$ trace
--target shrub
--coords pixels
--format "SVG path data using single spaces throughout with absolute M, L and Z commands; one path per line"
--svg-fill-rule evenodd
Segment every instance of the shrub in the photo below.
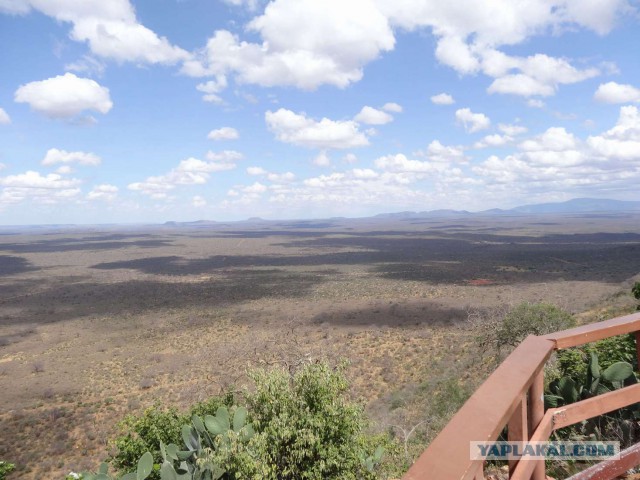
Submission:
M 0 461 L 0 480 L 4 480 L 9 473 L 10 473 L 15 469 L 15 465 L 11 463 L 4 461 Z
M 140 416 L 128 416 L 121 425 L 130 432 L 115 441 L 118 451 L 112 461 L 121 473 L 135 471 L 142 455 L 147 450 L 151 452 L 155 466 L 149 478 L 173 478 L 174 473 L 188 467 L 188 478 L 199 478 L 207 468 L 212 478 L 227 480 L 258 478 L 266 480 L 320 479 L 333 478 L 360 480 L 377 478 L 384 449 L 398 453 L 397 446 L 385 435 L 367 435 L 368 424 L 362 405 L 347 399 L 348 383 L 344 375 L 344 367 L 333 368 L 321 363 L 306 363 L 293 375 L 284 369 L 258 370 L 251 373 L 255 388 L 245 392 L 247 408 L 228 405 L 234 401 L 233 395 L 213 398 L 192 408 L 189 415 L 180 414 L 174 409 L 162 409 L 158 406 L 148 409 Z
M 120 424 L 121 430 L 128 432 L 115 439 L 113 443 L 117 451 L 111 460 L 113 467 L 122 474 L 135 471 L 139 460 L 145 452 L 151 451 L 155 465 L 163 462 L 160 450 L 160 442 L 167 443 L 182 444 L 181 426 L 190 423 L 193 413 L 202 416 L 215 413 L 220 406 L 233 404 L 233 395 L 229 394 L 222 397 L 214 397 L 205 402 L 198 403 L 192 407 L 190 412 L 186 414 L 178 412 L 175 408 L 163 408 L 158 405 L 148 408 L 140 415 L 128 415 Z M 154 470 L 149 477 L 150 480 L 158 480 L 160 477 L 158 472 Z
M 635 283 L 632 288 L 632 293 L 635 299 L 640 300 L 640 282 L 635 282 Z M 638 305 L 637 309 L 640 310 L 640 305 Z
M 478 339 L 482 350 L 486 351 L 492 349 L 498 358 L 503 349 L 516 346 L 529 335 L 543 335 L 575 326 L 575 321 L 571 314 L 551 304 L 543 303 L 530 303 L 526 302 L 509 309 L 505 312 L 493 312 L 483 320 L 480 326 L 481 331 Z
M 363 458 L 374 452 L 365 432 L 367 422 L 361 405 L 350 401 L 346 398 L 348 383 L 341 368 L 333 369 L 327 365 L 311 363 L 306 365 L 292 376 L 283 370 L 255 371 L 252 376 L 256 386 L 255 391 L 247 395 L 247 401 L 259 439 L 258 454 L 262 463 L 268 466 L 269 476 L 261 477 L 281 480 L 338 478 L 342 479 L 375 478 L 364 466 Z

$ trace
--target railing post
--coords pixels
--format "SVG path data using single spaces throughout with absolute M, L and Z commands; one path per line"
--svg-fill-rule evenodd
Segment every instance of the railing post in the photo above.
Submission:
M 528 427 L 528 423 L 527 400 L 526 395 L 523 395 L 508 423 L 507 429 L 508 439 L 509 442 L 526 442 L 529 438 Z M 518 462 L 517 460 L 509 460 L 509 475 L 512 474 Z
M 529 408 L 529 439 L 535 431 L 544 415 L 544 374 L 542 369 L 535 377 L 529 389 L 529 400 L 528 404 Z M 545 464 L 544 460 L 540 460 L 536 466 L 531 478 L 533 480 L 545 480 L 546 476 L 545 469 Z
M 636 342 L 636 352 L 637 368 L 640 369 L 640 331 L 635 331 L 634 334 Z

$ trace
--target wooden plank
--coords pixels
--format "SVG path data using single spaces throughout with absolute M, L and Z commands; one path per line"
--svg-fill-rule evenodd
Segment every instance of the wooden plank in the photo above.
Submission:
M 620 459 L 616 460 L 612 459 L 605 460 L 570 477 L 566 480 L 611 480 L 622 475 L 630 469 L 640 465 L 640 443 L 621 451 L 620 454 Z
M 525 442 L 529 439 L 528 432 L 528 412 L 526 396 L 523 396 L 517 406 L 507 425 L 508 441 L 513 442 Z M 514 471 L 517 464 L 517 460 L 509 460 L 509 472 L 511 473 Z
M 558 349 L 566 348 L 576 346 L 614 336 L 640 331 L 640 313 L 634 313 L 634 314 L 618 317 L 605 321 L 578 327 L 545 335 L 544 337 L 555 342 Z
M 517 467 L 511 476 L 511 480 L 530 480 L 535 470 L 537 470 L 540 464 L 544 465 L 544 459 L 538 460 L 531 460 L 523 459 L 518 462 Z M 553 430 L 553 414 L 551 410 L 548 410 L 543 417 L 537 428 L 531 436 L 530 441 L 537 442 L 547 441 Z
M 535 378 L 529 390 L 529 408 L 530 428 L 529 430 L 532 434 L 537 429 L 544 416 L 544 374 L 542 370 Z M 545 480 L 546 476 L 544 462 L 538 462 L 531 477 L 532 480 Z
M 543 367 L 554 348 L 554 343 L 550 340 L 530 335 L 517 347 L 469 399 L 423 453 L 404 476 L 402 480 L 420 480 L 433 479 L 452 480 L 473 479 L 481 465 L 481 460 L 470 460 L 470 441 L 495 441 L 515 410 L 520 400 Z
M 624 407 L 635 403 L 640 402 L 640 384 L 636 384 L 627 387 L 600 395 L 565 406 L 547 410 L 553 412 L 553 426 L 554 430 L 568 426 Z

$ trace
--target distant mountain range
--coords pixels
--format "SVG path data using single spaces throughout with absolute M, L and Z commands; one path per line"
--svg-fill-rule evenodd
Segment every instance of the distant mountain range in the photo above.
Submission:
M 578 198 L 562 202 L 523 205 L 510 209 L 492 209 L 473 213 L 465 210 L 437 210 L 417 212 L 413 212 L 407 211 L 403 212 L 379 214 L 374 218 L 387 218 L 391 219 L 406 218 L 441 217 L 476 215 L 499 215 L 522 214 L 589 213 L 607 213 L 640 212 L 640 201 L 624 201 L 607 199 Z
M 576 214 L 603 213 L 614 214 L 634 212 L 640 213 L 640 201 L 624 201 L 607 199 L 577 198 L 571 200 L 560 202 L 524 205 L 508 209 L 492 209 L 475 212 L 464 210 L 443 209 L 417 212 L 413 211 L 406 211 L 380 214 L 367 218 L 397 220 L 427 218 L 439 218 L 473 216 L 495 216 L 549 214 Z M 189 227 L 230 226 L 236 224 L 268 224 L 272 222 L 283 222 L 283 220 L 268 220 L 257 217 L 253 217 L 245 220 L 230 222 L 219 222 L 208 220 L 203 220 L 187 222 L 168 221 L 163 225 L 171 227 Z M 326 221 L 350 220 L 345 217 L 334 217 Z M 319 221 L 307 219 L 298 221 L 306 223 Z M 301 225 L 288 224 L 287 226 L 305 226 Z M 317 224 L 306 225 L 310 228 Z M 366 220 L 365 217 L 358 220 Z

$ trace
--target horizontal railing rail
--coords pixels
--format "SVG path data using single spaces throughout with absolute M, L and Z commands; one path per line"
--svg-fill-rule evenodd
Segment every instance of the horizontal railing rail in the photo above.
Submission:
M 495 442 L 506 426 L 509 441 L 546 441 L 555 430 L 640 402 L 640 383 L 561 407 L 544 410 L 543 389 L 544 382 L 543 373 L 544 365 L 555 350 L 581 345 L 614 336 L 635 333 L 637 354 L 640 360 L 640 312 L 541 336 L 529 336 L 511 353 L 467 401 L 405 474 L 402 480 L 484 480 L 484 467 L 482 459 L 472 459 L 470 455 L 471 442 Z M 625 471 L 640 463 L 640 448 L 633 447 L 622 454 L 620 461 L 605 461 L 595 466 L 599 479 L 612 479 L 619 475 L 620 468 L 625 467 Z M 509 461 L 509 479 L 520 480 L 542 480 L 546 479 L 544 460 L 532 460 Z M 576 480 L 591 478 L 586 476 L 574 476 Z

